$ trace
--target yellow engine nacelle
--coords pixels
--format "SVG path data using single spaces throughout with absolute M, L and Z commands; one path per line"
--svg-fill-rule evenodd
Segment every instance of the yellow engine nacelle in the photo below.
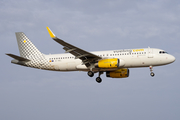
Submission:
M 97 64 L 99 68 L 117 68 L 121 67 L 125 65 L 125 62 L 121 59 L 116 58 L 113 58 L 109 59 L 105 59 L 98 61 L 98 64 Z
M 113 58 L 111 59 L 105 59 L 98 61 L 98 67 L 101 68 L 115 68 L 119 67 L 119 59 L 117 58 Z
M 106 77 L 117 78 L 124 78 L 129 77 L 129 69 L 127 68 L 121 68 L 123 69 L 119 69 L 114 71 L 110 71 L 106 72 Z

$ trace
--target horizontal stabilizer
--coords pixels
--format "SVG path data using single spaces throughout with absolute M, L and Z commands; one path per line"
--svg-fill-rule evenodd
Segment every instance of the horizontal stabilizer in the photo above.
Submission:
M 5 54 L 17 60 L 22 61 L 26 61 L 27 62 L 31 60 L 15 55 L 11 54 L 10 54 Z

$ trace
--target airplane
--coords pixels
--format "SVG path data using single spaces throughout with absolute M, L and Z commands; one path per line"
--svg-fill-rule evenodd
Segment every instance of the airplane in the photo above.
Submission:
M 100 76 L 105 72 L 106 73 L 106 77 L 115 78 L 125 78 L 129 77 L 129 68 L 148 67 L 150 68 L 150 74 L 152 77 L 156 74 L 153 73 L 153 67 L 156 66 L 166 65 L 174 62 L 175 61 L 175 57 L 169 54 L 163 50 L 161 49 L 153 48 L 147 47 L 149 48 L 128 49 L 116 50 L 89 52 L 77 47 L 62 40 L 55 36 L 55 34 L 51 31 L 49 27 L 46 27 L 48 31 L 51 38 L 58 43 L 62 45 L 64 50 L 65 50 L 65 53 L 61 54 L 54 54 L 46 55 L 40 52 L 28 38 L 23 32 L 15 32 L 16 36 L 20 54 L 20 56 L 19 56 L 12 54 L 5 54 L 7 55 L 13 58 L 15 58 L 10 62 L 12 63 L 24 66 L 40 69 L 55 71 L 86 71 L 89 77 L 93 77 L 95 73 L 99 73 L 97 78 L 96 79 L 97 82 L 101 84 L 102 80 Z

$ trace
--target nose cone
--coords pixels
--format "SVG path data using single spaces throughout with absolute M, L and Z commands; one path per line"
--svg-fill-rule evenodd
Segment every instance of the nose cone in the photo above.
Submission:
M 171 64 L 172 63 L 175 61 L 175 57 L 171 55 L 168 57 L 168 58 Z

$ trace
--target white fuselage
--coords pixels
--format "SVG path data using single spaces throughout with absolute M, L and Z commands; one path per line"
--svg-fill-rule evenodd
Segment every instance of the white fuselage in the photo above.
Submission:
M 101 51 L 93 52 L 89 52 L 70 44 L 55 36 L 53 32 L 47 27 L 47 29 L 49 33 L 51 38 L 63 46 L 63 48 L 66 52 L 66 54 L 58 54 L 46 55 L 40 52 L 35 46 L 23 32 L 16 32 L 16 36 L 20 54 L 20 56 L 15 55 L 10 53 L 6 54 L 7 55 L 13 58 L 14 58 L 11 62 L 15 64 L 21 65 L 34 68 L 47 70 L 58 71 L 88 71 L 87 73 L 89 77 L 93 77 L 95 73 L 99 73 L 97 78 L 96 79 L 97 83 L 101 83 L 102 79 L 101 80 L 100 75 L 106 72 L 106 77 L 115 78 L 125 78 L 129 76 L 129 68 L 145 67 L 149 67 L 151 72 L 150 74 L 152 77 L 156 74 L 153 73 L 153 67 L 156 66 L 164 65 L 169 64 L 175 61 L 175 57 L 160 49 L 152 48 L 129 49 L 117 50 Z
M 123 66 L 120 68 L 126 68 L 143 67 L 156 66 L 165 65 L 171 63 L 175 61 L 175 57 L 167 53 L 160 49 L 150 48 L 144 48 L 140 49 L 132 49 L 116 50 L 106 51 L 90 52 L 101 57 L 105 59 L 108 58 L 118 58 L 122 61 L 119 62 L 123 62 Z M 45 55 L 45 57 L 49 62 L 54 69 L 52 70 L 61 71 L 88 71 L 89 69 L 84 65 L 80 59 L 76 58 L 72 55 L 68 53 L 66 54 L 59 54 Z M 94 71 L 101 71 L 114 70 L 112 69 L 100 69 L 94 68 Z
M 15 64 L 21 65 L 34 68 L 47 70 L 58 71 L 88 71 L 87 73 L 89 77 L 93 77 L 95 73 L 99 73 L 97 78 L 96 79 L 96 80 L 99 84 L 102 80 L 99 76 L 105 72 L 106 72 L 106 77 L 117 78 L 125 78 L 129 76 L 129 68 L 145 67 L 149 67 L 151 72 L 150 74 L 152 77 L 156 74 L 153 73 L 153 67 L 155 66 L 159 66 L 169 64 L 175 61 L 175 57 L 160 49 L 150 48 L 130 49 L 116 50 L 89 52 L 77 47 L 62 40 L 55 36 L 53 32 L 47 27 L 47 29 L 50 35 L 50 37 L 58 43 L 62 45 L 64 50 L 66 51 L 66 54 L 58 54 L 46 55 L 40 52 L 35 46 L 23 32 L 17 32 L 16 35 L 18 45 L 20 54 L 20 56 L 15 55 L 10 53 L 6 54 L 7 55 L 13 58 L 14 58 L 11 62 Z

